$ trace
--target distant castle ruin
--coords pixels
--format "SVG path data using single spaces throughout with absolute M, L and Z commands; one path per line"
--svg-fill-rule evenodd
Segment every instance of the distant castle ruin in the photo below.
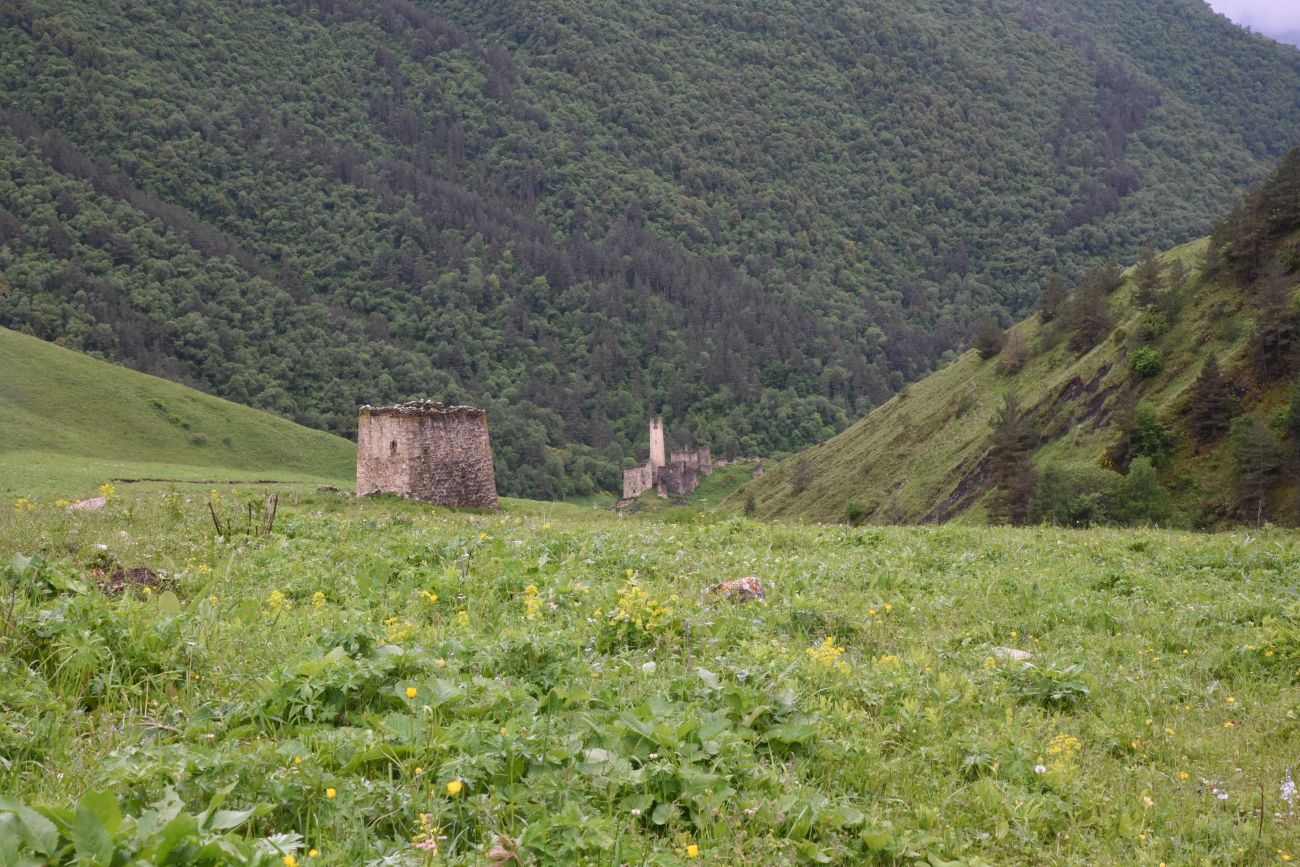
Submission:
M 435 401 L 423 400 L 382 407 L 362 406 L 359 411 L 357 439 L 357 496 L 391 493 L 413 500 L 447 506 L 495 510 L 499 507 L 485 410 L 467 406 L 447 406 Z
M 664 421 L 662 417 L 656 417 L 649 422 L 650 453 L 648 462 L 644 465 L 624 470 L 623 487 L 623 500 L 633 499 L 653 487 L 660 497 L 690 494 L 698 487 L 702 478 L 713 474 L 713 465 L 710 447 L 704 446 L 695 449 L 672 452 L 669 460 L 665 461 Z

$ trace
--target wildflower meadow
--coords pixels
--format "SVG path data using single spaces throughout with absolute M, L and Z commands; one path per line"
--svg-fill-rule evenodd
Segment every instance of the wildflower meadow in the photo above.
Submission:
M 397 501 L 284 489 L 273 527 L 212 518 L 266 492 L 129 487 L 92 512 L 23 501 L 0 514 L 0 864 L 512 865 L 517 864 L 1058 864 L 1231 865 L 1282 863 L 1300 856 L 1295 777 L 1300 768 L 1300 601 L 1295 594 L 1300 551 L 1295 534 L 784 526 L 682 510 L 626 519 L 579 507 L 507 501 L 501 514 L 464 514 Z M 749 575 L 760 579 L 766 598 L 740 603 L 707 590 L 716 583 Z

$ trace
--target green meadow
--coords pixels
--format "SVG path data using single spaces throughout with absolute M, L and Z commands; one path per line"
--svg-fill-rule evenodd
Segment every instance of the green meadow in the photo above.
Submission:
M 285 486 L 269 536 L 257 529 L 265 487 L 129 486 L 94 514 L 6 502 L 0 514 L 0 864 L 951 864 L 1266 864 L 1300 857 L 1300 831 L 1284 781 L 1298 754 L 1300 611 L 1294 588 L 1300 553 L 1294 533 L 1195 535 L 1155 531 L 781 526 L 683 508 L 621 519 L 584 508 L 507 500 L 500 515 L 458 513 L 389 499 L 362 500 Z M 762 580 L 767 599 L 741 604 L 709 592 L 711 584 L 752 574 Z M 218 537 L 209 504 L 227 532 Z
M 0 498 L 69 499 L 95 495 L 99 485 L 111 480 L 134 479 L 235 482 L 314 482 L 348 485 L 354 476 L 355 446 L 349 441 L 161 379 L 124 368 L 0 327 Z

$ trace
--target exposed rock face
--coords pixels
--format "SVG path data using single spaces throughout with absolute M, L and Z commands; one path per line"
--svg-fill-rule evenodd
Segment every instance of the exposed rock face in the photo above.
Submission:
M 361 407 L 358 420 L 357 496 L 389 492 L 413 500 L 449 506 L 495 510 L 499 507 L 485 410 L 466 406 L 445 406 L 435 401 L 415 401 L 388 407 Z

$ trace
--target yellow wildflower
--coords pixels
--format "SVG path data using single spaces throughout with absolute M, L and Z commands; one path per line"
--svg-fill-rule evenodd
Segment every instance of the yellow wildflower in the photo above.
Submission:
M 697 844 L 692 843 L 686 847 L 686 854 L 688 858 L 693 859 L 698 858 L 700 851 Z
M 414 625 L 409 621 L 400 620 L 396 617 L 390 617 L 383 622 L 386 632 L 385 639 L 387 643 L 397 645 L 410 639 L 414 631 Z
M 283 856 L 283 864 L 287 867 L 296 867 L 297 863 L 297 860 L 292 854 Z
M 325 794 L 327 799 L 335 799 L 337 794 L 336 789 L 332 787 L 326 788 Z
M 463 628 L 469 627 L 470 623 L 470 618 L 466 610 L 460 610 L 456 616 L 456 621 L 459 626 Z
M 524 603 L 526 618 L 529 620 L 537 620 L 541 615 L 542 601 L 541 601 L 538 588 L 533 584 L 528 584 L 524 591 Z
M 313 608 L 323 608 L 327 603 L 325 594 L 321 591 L 318 590 L 313 593 L 312 602 Z
M 456 796 L 463 790 L 463 783 L 459 780 L 452 780 L 446 784 L 446 790 L 450 796 Z
M 644 633 L 651 634 L 661 631 L 669 622 L 673 614 L 673 608 L 651 595 L 633 578 L 629 577 L 624 585 L 618 592 L 618 607 L 608 616 L 611 621 L 617 623 L 627 623 Z M 671 596 L 669 602 L 673 601 Z
M 840 661 L 845 651 L 845 647 L 835 645 L 835 636 L 829 636 L 819 645 L 805 648 L 807 655 L 820 665 L 837 668 L 842 671 L 847 671 L 847 663 Z
M 417 695 L 417 689 L 414 687 L 408 687 L 406 690 L 406 695 L 408 699 L 414 699 Z
M 318 857 L 319 853 L 318 849 L 312 848 L 308 853 L 308 857 L 314 859 Z

